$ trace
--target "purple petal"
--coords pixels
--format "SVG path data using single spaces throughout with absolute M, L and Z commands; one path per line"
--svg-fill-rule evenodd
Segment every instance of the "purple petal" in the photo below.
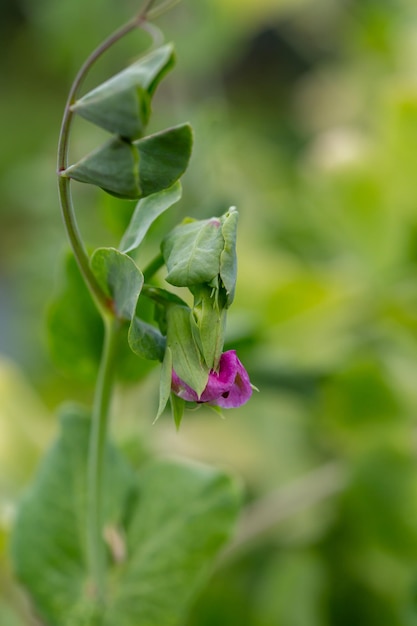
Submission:
M 219 372 L 213 371 L 210 372 L 207 385 L 201 396 L 200 401 L 205 402 L 213 402 L 217 405 L 217 399 L 225 393 L 228 393 L 234 382 L 238 369 L 238 365 L 239 361 L 235 351 L 229 351 L 221 354 L 219 365 Z
M 233 381 L 228 390 L 220 394 L 216 401 L 211 403 L 223 408 L 236 408 L 246 403 L 250 398 L 252 394 L 252 388 L 249 377 L 245 368 L 236 355 L 235 351 L 230 351 L 222 354 L 221 361 L 224 356 L 233 353 L 234 359 L 234 376 Z
M 210 372 L 207 386 L 199 399 L 195 391 L 179 378 L 175 371 L 172 372 L 172 389 L 175 394 L 187 401 L 194 402 L 203 402 L 225 408 L 235 408 L 240 406 L 247 402 L 252 394 L 252 388 L 249 377 L 244 367 L 238 358 L 235 351 L 231 350 L 226 352 L 221 355 L 218 372 L 214 371 Z
M 198 401 L 198 397 L 196 392 L 190 387 L 181 379 L 180 379 L 174 370 L 172 372 L 172 377 L 171 388 L 174 393 L 179 397 L 187 401 Z

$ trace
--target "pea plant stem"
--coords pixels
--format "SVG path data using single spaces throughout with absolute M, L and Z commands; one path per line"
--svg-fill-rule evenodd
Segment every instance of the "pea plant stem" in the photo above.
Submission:
M 69 92 L 62 120 L 58 145 L 57 168 L 61 211 L 68 237 L 81 273 L 99 309 L 104 312 L 110 306 L 107 298 L 97 281 L 91 269 L 88 255 L 81 237 L 78 227 L 71 195 L 70 178 L 65 174 L 68 164 L 69 139 L 74 117 L 72 106 L 75 102 L 85 78 L 94 64 L 105 52 L 126 35 L 137 28 L 148 30 L 146 26 L 147 14 L 155 0 L 148 0 L 143 6 L 140 12 L 124 25 L 118 29 L 100 44 L 90 55 L 81 67 L 73 82 Z
M 91 432 L 89 449 L 87 487 L 87 538 L 89 571 L 93 584 L 94 596 L 98 604 L 102 605 L 105 601 L 105 585 L 106 563 L 105 545 L 103 539 L 103 502 L 105 457 L 110 405 L 114 379 L 115 359 L 117 350 L 121 323 L 119 319 L 107 317 L 105 321 L 105 332 L 102 356 L 96 386 L 93 406 Z
M 95 601 L 99 607 L 104 605 L 106 597 L 106 551 L 103 535 L 103 501 L 106 447 L 110 405 L 114 380 L 115 361 L 119 337 L 119 331 L 122 323 L 114 314 L 112 301 L 103 290 L 91 269 L 89 257 L 78 227 L 71 194 L 70 178 L 66 174 L 68 163 L 69 142 L 74 116 L 72 106 L 78 97 L 80 89 L 87 74 L 97 60 L 111 47 L 126 35 L 138 27 L 153 33 L 146 20 L 155 0 L 145 0 L 140 11 L 129 21 L 113 33 L 94 50 L 81 67 L 70 89 L 63 116 L 58 145 L 57 166 L 59 195 L 61 211 L 70 244 L 81 273 L 103 319 L 105 328 L 105 334 L 101 361 L 95 391 L 92 413 L 92 419 L 87 468 L 87 512 L 86 529 L 88 566 Z

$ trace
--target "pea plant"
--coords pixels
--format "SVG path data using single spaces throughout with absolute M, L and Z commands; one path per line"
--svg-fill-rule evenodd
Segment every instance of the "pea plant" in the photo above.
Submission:
M 67 403 L 60 413 L 60 433 L 42 461 L 33 482 L 21 502 L 15 522 L 11 550 L 16 575 L 27 592 L 35 619 L 48 626 L 170 626 L 184 623 L 188 607 L 206 580 L 218 552 L 230 535 L 240 506 L 240 490 L 234 479 L 219 470 L 201 465 L 155 458 L 134 469 L 109 434 L 109 418 L 116 375 L 128 351 L 134 359 L 160 362 L 159 405 L 155 421 L 169 406 L 177 429 L 187 410 L 207 404 L 217 411 L 239 406 L 249 400 L 253 389 L 246 371 L 234 350 L 223 351 L 227 312 L 234 299 L 236 276 L 236 234 L 238 213 L 232 206 L 221 216 L 203 220 L 187 218 L 165 235 L 151 263 L 140 269 L 134 261 L 154 221 L 181 200 L 181 178 L 189 164 L 194 134 L 187 123 L 147 134 L 152 98 L 159 83 L 174 64 L 173 45 L 156 45 L 140 59 L 85 95 L 80 95 L 84 79 L 98 58 L 128 33 L 139 27 L 151 31 L 150 22 L 173 3 L 169 1 L 159 6 L 148 0 L 137 15 L 100 45 L 85 62 L 72 84 L 64 112 L 58 148 L 58 183 L 61 210 L 72 253 L 67 263 L 67 283 L 53 308 L 49 323 L 58 348 L 62 345 L 62 327 L 72 315 L 72 323 L 88 326 L 89 321 L 76 313 L 86 295 L 93 306 L 94 324 L 103 343 L 91 410 Z M 78 227 L 71 192 L 72 181 L 94 185 L 119 198 L 138 201 L 118 247 L 98 247 L 91 255 Z M 80 116 L 110 133 L 108 141 L 74 164 L 69 164 L 69 144 L 75 116 Z M 179 298 L 177 287 L 187 288 L 190 297 Z M 158 277 L 165 267 L 165 288 Z M 151 320 L 141 312 L 152 308 Z

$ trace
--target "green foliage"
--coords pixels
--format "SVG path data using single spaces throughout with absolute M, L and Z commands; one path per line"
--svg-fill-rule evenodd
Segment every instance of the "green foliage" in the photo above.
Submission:
M 128 199 L 138 199 L 142 194 L 139 178 L 139 155 L 135 145 L 125 140 L 117 137 L 110 139 L 107 143 L 65 170 L 65 176 L 81 182 L 97 185 L 109 193 L 118 197 Z
M 167 345 L 170 349 L 172 354 L 172 366 L 178 376 L 196 392 L 199 397 L 207 385 L 209 373 L 208 368 L 203 364 L 201 354 L 195 342 L 191 324 L 191 310 L 187 307 L 174 305 L 170 305 L 167 309 L 168 330 L 167 337 Z
M 93 608 L 88 592 L 88 579 L 85 542 L 86 514 L 86 483 L 88 448 L 89 419 L 77 410 L 69 409 L 61 417 L 61 435 L 44 459 L 33 484 L 21 504 L 13 535 L 12 554 L 17 575 L 31 593 L 35 606 L 47 624 L 73 624 L 76 616 L 83 623 L 82 615 L 89 615 Z M 120 522 L 120 510 L 125 507 L 132 485 L 132 478 L 128 468 L 114 448 L 110 447 L 106 450 L 106 485 L 104 507 L 105 526 L 116 527 Z
M 100 248 L 95 251 L 91 258 L 91 267 L 101 287 L 106 295 L 111 299 L 113 308 L 116 315 L 119 319 L 131 321 L 136 309 L 137 303 L 143 284 L 143 275 L 137 267 L 132 259 L 126 255 L 113 248 Z
M 169 187 L 175 183 L 186 170 L 191 153 L 192 145 L 192 133 L 189 125 L 184 124 L 179 126 L 156 133 L 132 143 L 124 139 L 117 137 L 111 139 L 105 144 L 75 164 L 68 167 L 62 175 L 78 181 L 95 185 L 100 187 L 109 193 L 118 197 L 128 199 L 137 199 L 154 194 Z
M 135 143 L 139 156 L 139 181 L 143 196 L 154 194 L 173 185 L 186 171 L 192 151 L 193 136 L 190 124 L 182 124 L 177 126 L 143 138 Z
M 104 332 L 101 318 L 83 281 L 73 255 L 68 255 L 66 261 L 65 274 L 60 293 L 56 295 L 49 306 L 47 319 L 48 341 L 52 358 L 60 370 L 71 379 L 83 383 L 94 384 L 100 362 Z M 110 249 L 98 249 L 93 257 L 92 263 L 109 297 L 116 299 L 118 309 L 122 317 L 129 319 L 136 305 L 137 295 L 142 284 L 142 276 L 132 260 L 118 251 Z M 150 370 L 150 364 L 134 355 L 128 345 L 128 324 L 126 329 L 122 329 L 120 344 L 118 351 L 116 372 L 119 380 L 132 382 L 140 379 Z M 113 287 L 114 271 L 119 278 L 115 292 Z
M 129 252 L 139 247 L 153 222 L 164 212 L 174 204 L 180 200 L 182 192 L 180 183 L 176 182 L 173 186 L 151 195 L 139 201 L 132 216 L 130 223 L 124 235 L 120 244 L 120 248 L 125 252 Z
M 226 214 L 219 218 L 213 218 L 206 220 L 195 220 L 187 219 L 164 238 L 162 245 L 162 250 L 168 271 L 166 280 L 174 285 L 191 287 L 205 283 L 218 288 L 218 279 L 222 282 L 226 290 L 228 306 L 233 300 L 237 271 L 236 248 L 236 235 L 238 212 L 232 207 Z
M 97 623 L 108 625 L 134 626 L 139 623 L 157 626 L 173 626 L 180 623 L 185 610 L 207 576 L 209 564 L 230 533 L 239 503 L 238 490 L 231 480 L 221 473 L 202 466 L 183 465 L 171 462 L 154 462 L 142 468 L 136 477 L 115 448 L 109 445 L 106 451 L 106 485 L 104 507 L 105 534 L 107 538 L 109 569 L 105 609 L 102 616 L 96 615 L 92 604 L 84 533 L 86 509 L 86 466 L 90 419 L 73 409 L 68 409 L 61 419 L 61 434 L 43 461 L 35 481 L 23 500 L 14 529 L 12 549 L 15 568 L 20 579 L 31 592 L 36 608 L 47 624 Z
M 229 536 L 234 524 L 240 500 L 239 490 L 230 478 L 218 471 L 202 466 L 184 465 L 160 460 L 140 471 L 138 489 L 139 498 L 137 508 L 132 514 L 127 530 L 127 552 L 131 551 L 131 561 L 119 572 L 115 572 L 114 582 L 118 583 L 115 589 L 114 598 L 105 616 L 104 625 L 111 626 L 116 623 L 122 626 L 136 626 L 139 622 L 151 626 L 172 626 L 182 623 L 191 602 L 206 580 L 213 558 Z
M 219 219 L 215 218 L 207 220 L 188 220 L 174 229 L 163 241 L 162 250 L 168 271 L 166 280 L 175 286 L 190 286 L 203 283 L 211 283 L 219 273 L 220 267 L 220 257 L 224 243 L 221 233 L 221 224 Z
M 66 257 L 65 273 L 60 292 L 51 303 L 48 312 L 47 325 L 50 351 L 54 361 L 63 372 L 81 381 L 93 382 L 96 375 L 101 355 L 101 349 L 103 338 L 103 324 L 81 276 L 75 260 L 71 254 Z
M 227 213 L 221 218 L 222 224 L 222 235 L 224 242 L 220 258 L 220 264 L 219 273 L 227 294 L 227 301 L 228 307 L 233 302 L 235 291 L 237 275 L 237 266 L 236 245 L 238 213 L 235 208 L 231 207 Z
M 202 408 L 182 425 L 181 437 L 172 436 L 172 426 L 162 419 L 147 437 L 156 448 L 231 465 L 244 476 L 254 503 L 267 492 L 279 490 L 302 507 L 308 500 L 298 495 L 298 480 L 329 458 L 344 464 L 349 480 L 344 497 L 327 497 L 285 519 L 219 567 L 184 624 L 188 626 L 319 624 L 323 626 L 416 626 L 416 494 L 415 445 L 417 326 L 415 181 L 417 112 L 415 85 L 416 6 L 414 0 L 351 2 L 348 12 L 344 3 L 325 2 L 202 0 L 189 9 L 184 2 L 179 8 L 184 19 L 165 20 L 169 38 L 177 41 L 180 79 L 186 103 L 175 89 L 159 91 L 154 128 L 166 128 L 184 107 L 195 128 L 197 158 L 187 175 L 187 189 L 178 213 L 204 217 L 219 214 L 232 202 L 240 208 L 239 280 L 227 338 L 229 347 L 238 347 L 261 391 L 249 406 L 222 421 Z M 80 0 L 66 1 L 44 0 L 31 4 L 26 23 L 7 31 L 1 63 L 8 96 L 0 101 L 3 120 L 0 190 L 2 197 L 1 349 L 33 376 L 34 386 L 49 407 L 55 404 L 60 382 L 45 358 L 38 321 L 51 292 L 51 272 L 63 243 L 49 158 L 55 151 L 56 129 L 66 88 L 81 57 L 118 22 L 123 7 L 108 4 L 99 21 L 93 7 Z M 63 307 L 62 352 L 55 350 L 57 359 L 71 369 L 72 395 L 82 398 L 84 390 L 73 377 L 89 369 L 92 382 L 101 344 L 101 320 L 85 315 L 82 284 Z M 33 402 L 14 392 L 0 369 L 0 411 L 4 415 L 0 454 L 21 467 L 19 436 L 10 443 L 6 432 L 19 406 L 21 415 L 30 415 Z M 147 35 L 138 35 L 115 49 L 98 78 L 137 54 L 137 37 L 145 48 Z M 101 200 L 96 206 L 87 187 L 75 190 L 88 205 L 80 225 L 99 246 L 96 219 Z M 5 555 L 0 563 L 0 594 L 10 606 L 22 603 L 8 591 L 13 587 Z M 162 222 L 154 223 L 136 258 L 146 258 L 161 236 Z M 8 533 L 9 490 L 0 495 L 2 538 Z M 122 397 L 137 433 L 137 392 Z M 130 350 L 131 380 L 148 364 Z M 156 394 L 151 381 L 142 394 L 151 418 Z M 80 311 L 84 323 L 73 333 L 64 320 Z M 131 422 L 117 421 L 117 437 L 131 437 Z M 95 346 L 88 368 L 78 355 Z M 27 93 L 31 93 L 31 123 L 27 124 Z M 285 513 L 288 500 L 280 501 L 279 513 Z M 36 418 L 31 419 L 34 436 L 38 431 Z M 74 54 L 74 31 L 77 35 L 77 58 Z M 47 436 L 41 435 L 38 446 L 44 447 Z M 302 73 L 294 72 L 301 57 Z M 155 296 L 168 293 L 153 287 Z
M 76 101 L 71 107 L 72 111 L 113 133 L 132 140 L 141 137 L 150 117 L 151 98 L 159 82 L 174 64 L 174 54 L 172 45 L 166 45 L 152 52 Z
M 164 356 L 166 342 L 165 338 L 158 330 L 158 329 L 135 316 L 132 320 L 129 330 L 128 338 L 130 347 L 134 353 L 146 359 L 162 361 Z

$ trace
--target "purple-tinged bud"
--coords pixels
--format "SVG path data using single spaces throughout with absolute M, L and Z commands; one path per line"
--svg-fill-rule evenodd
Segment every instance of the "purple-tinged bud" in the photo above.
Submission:
M 218 372 L 212 370 L 209 374 L 209 378 L 206 387 L 199 398 L 196 392 L 179 378 L 175 371 L 172 372 L 172 391 L 181 398 L 187 401 L 201 403 L 206 403 L 224 408 L 236 408 L 246 403 L 252 395 L 253 388 L 246 370 L 233 349 L 222 354 L 220 359 Z

